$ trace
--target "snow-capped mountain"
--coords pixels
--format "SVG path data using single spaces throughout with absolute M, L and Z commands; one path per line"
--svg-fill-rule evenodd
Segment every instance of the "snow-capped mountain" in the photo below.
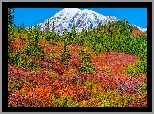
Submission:
M 58 12 L 52 17 L 46 20 L 42 23 L 39 23 L 38 25 L 42 31 L 44 31 L 46 27 L 45 26 L 45 22 L 46 24 L 49 19 L 49 29 L 52 30 L 52 24 L 54 20 L 55 32 L 57 32 L 59 31 L 60 35 L 61 34 L 63 33 L 64 29 L 67 29 L 69 32 L 74 24 L 75 27 L 77 32 L 81 32 L 83 28 L 88 29 L 88 28 L 92 28 L 98 26 L 100 24 L 105 24 L 109 22 L 110 21 L 117 21 L 118 19 L 114 16 L 105 16 L 94 11 L 86 9 L 82 10 L 81 10 L 77 8 L 64 8 L 64 9 Z M 139 29 L 144 31 L 146 29 L 144 28 L 140 28 L 139 26 Z
M 96 27 L 100 22 L 100 24 L 104 24 L 108 22 L 109 21 L 115 21 L 118 19 L 114 16 L 105 16 L 94 11 L 86 9 L 82 10 L 81 10 L 77 8 L 64 8 L 64 9 L 55 14 L 54 16 L 46 20 L 42 23 L 37 24 L 40 26 L 40 27 L 42 31 L 45 30 L 45 24 L 49 19 L 49 27 L 51 31 L 52 27 L 52 23 L 54 20 L 55 32 L 58 32 L 63 33 L 64 29 L 68 29 L 66 30 L 70 31 L 73 25 L 73 23 L 75 27 L 77 32 L 81 32 L 83 28 L 88 29 L 86 28 Z

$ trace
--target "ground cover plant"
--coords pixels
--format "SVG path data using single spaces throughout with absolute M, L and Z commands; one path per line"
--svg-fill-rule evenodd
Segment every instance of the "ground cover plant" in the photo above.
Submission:
M 48 25 L 45 32 L 41 32 L 38 26 L 28 29 L 29 30 L 24 29 L 24 24 L 20 26 L 12 25 L 12 19 L 11 12 L 11 7 L 8 11 L 8 19 L 9 17 L 8 26 L 8 106 L 11 107 L 147 107 L 147 34 L 130 25 L 127 20 L 121 20 L 103 25 L 101 25 L 95 28 L 87 30 L 83 29 L 80 35 L 75 30 L 73 25 L 71 33 L 65 30 L 64 34 L 60 36 L 59 34 L 54 32 L 54 25 L 52 31 L 49 31 Z

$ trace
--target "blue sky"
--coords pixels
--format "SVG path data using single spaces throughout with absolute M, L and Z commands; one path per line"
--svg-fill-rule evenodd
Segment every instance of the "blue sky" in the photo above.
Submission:
M 130 24 L 132 24 L 145 28 L 147 28 L 147 9 L 145 8 L 78 8 L 82 10 L 85 9 L 87 9 L 95 11 L 105 16 L 115 16 L 119 19 L 126 19 L 128 20 Z M 15 8 L 14 11 L 14 22 L 17 26 L 18 24 L 21 25 L 23 21 L 25 26 L 26 27 L 40 23 L 49 18 L 53 16 L 54 14 L 63 9 L 64 8 Z

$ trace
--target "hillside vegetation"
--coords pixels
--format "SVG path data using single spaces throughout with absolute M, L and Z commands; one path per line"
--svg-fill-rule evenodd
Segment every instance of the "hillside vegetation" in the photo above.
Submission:
M 54 23 L 51 31 L 49 31 L 49 27 L 47 22 L 45 32 L 41 32 L 38 26 L 25 30 L 24 25 L 18 26 L 12 25 L 13 22 L 11 14 L 11 7 L 8 12 L 8 88 L 8 107 L 18 107 L 22 106 L 27 107 L 146 107 L 147 105 L 147 38 L 147 34 L 130 25 L 127 20 L 122 21 L 110 22 L 104 25 L 100 25 L 96 28 L 85 30 L 84 28 L 80 34 L 75 31 L 75 27 L 73 25 L 71 32 L 65 30 L 64 34 L 60 36 L 59 34 L 54 32 Z

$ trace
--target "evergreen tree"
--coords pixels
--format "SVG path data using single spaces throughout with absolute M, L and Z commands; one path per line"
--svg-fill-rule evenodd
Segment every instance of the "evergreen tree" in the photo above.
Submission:
M 86 29 L 83 28 L 81 34 L 82 38 L 85 38 L 87 36 L 87 32 Z
M 14 13 L 13 15 L 14 11 L 14 8 L 8 8 L 8 25 L 11 25 L 11 27 L 14 22 Z
M 99 23 L 97 28 L 99 29 L 97 30 L 101 30 L 101 23 Z
M 48 32 L 49 32 L 49 18 L 45 24 L 46 28 L 45 31 Z
M 70 35 L 70 39 L 73 43 L 75 39 L 76 37 L 76 33 L 77 35 L 75 28 L 74 24 L 73 24 Z
M 67 45 L 68 41 L 68 34 L 67 29 L 64 29 L 63 35 L 61 36 L 61 40 L 63 45 Z
M 73 24 L 71 32 L 72 33 L 72 37 L 75 38 L 76 36 L 76 32 L 74 24 Z
M 91 22 L 90 27 L 91 30 L 93 26 L 93 25 Z
M 52 25 L 52 31 L 54 34 L 55 30 L 55 25 L 53 20 Z

